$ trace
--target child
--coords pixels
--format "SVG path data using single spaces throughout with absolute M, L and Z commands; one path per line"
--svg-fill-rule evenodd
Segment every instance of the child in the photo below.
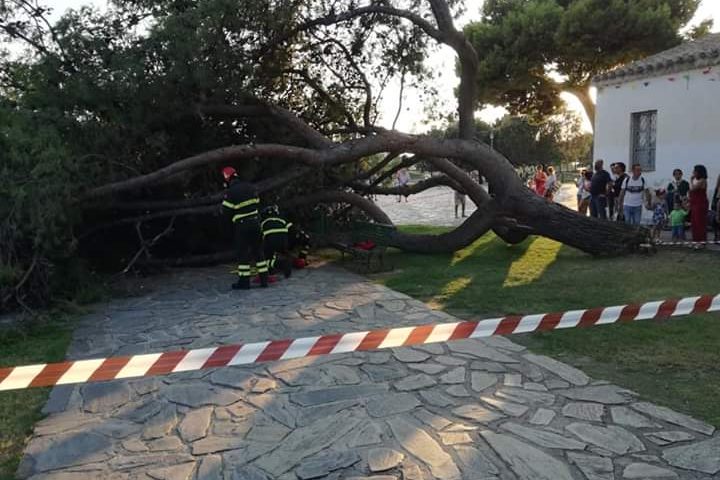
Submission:
M 670 215 L 670 222 L 672 229 L 672 241 L 685 241 L 684 226 L 688 211 L 684 208 L 681 200 L 677 198 L 674 204 L 674 208 Z
M 663 189 L 655 190 L 655 197 L 653 200 L 653 238 L 658 241 L 667 221 L 667 217 L 665 197 L 666 193 Z

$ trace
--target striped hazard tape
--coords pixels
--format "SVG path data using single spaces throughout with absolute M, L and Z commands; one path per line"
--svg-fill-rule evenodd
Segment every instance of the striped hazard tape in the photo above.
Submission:
M 715 245 L 719 245 L 720 241 L 678 241 L 680 242 L 657 241 L 654 245 L 661 246 L 698 246 Z
M 554 313 L 504 317 L 484 320 L 397 328 L 271 341 L 197 349 L 45 364 L 0 368 L 0 391 L 160 375 L 221 367 L 290 359 L 451 341 L 470 338 L 477 338 L 598 325 L 682 316 L 694 314 L 720 311 L 720 295 L 691 297 L 673 300 L 655 301 L 642 304 L 616 306 Z

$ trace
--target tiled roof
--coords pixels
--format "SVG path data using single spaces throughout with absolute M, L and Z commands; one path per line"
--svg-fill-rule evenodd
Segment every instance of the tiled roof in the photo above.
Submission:
M 682 43 L 676 47 L 628 64 L 597 76 L 593 79 L 593 83 L 600 84 L 620 83 L 640 78 L 680 72 L 709 66 L 720 65 L 720 33 L 707 35 L 697 40 Z

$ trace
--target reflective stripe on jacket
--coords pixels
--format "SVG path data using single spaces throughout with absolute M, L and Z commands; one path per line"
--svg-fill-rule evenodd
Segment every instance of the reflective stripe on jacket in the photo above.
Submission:
M 272 217 L 266 219 L 262 221 L 261 226 L 262 232 L 264 237 L 269 235 L 276 234 L 287 234 L 292 224 L 281 218 L 276 217 Z
M 232 181 L 227 190 L 222 205 L 225 212 L 232 220 L 233 223 L 258 215 L 258 209 L 260 202 L 254 186 L 250 183 L 239 180 Z

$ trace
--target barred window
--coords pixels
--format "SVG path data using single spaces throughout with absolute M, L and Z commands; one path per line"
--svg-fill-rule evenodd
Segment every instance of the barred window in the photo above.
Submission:
M 631 164 L 640 164 L 644 171 L 655 171 L 657 116 L 657 110 L 634 113 L 632 115 L 632 139 Z

